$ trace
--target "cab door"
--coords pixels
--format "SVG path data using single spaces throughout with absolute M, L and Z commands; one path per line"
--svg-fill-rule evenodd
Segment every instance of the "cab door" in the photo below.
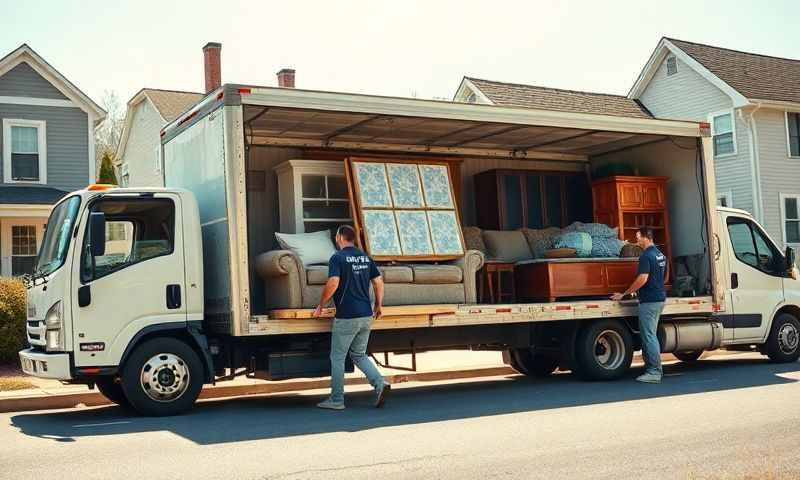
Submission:
M 729 299 L 732 313 L 721 316 L 725 327 L 734 329 L 734 341 L 747 340 L 759 340 L 763 339 L 775 308 L 784 300 L 783 282 L 786 270 L 783 256 L 759 226 L 749 218 L 733 216 L 727 216 L 726 227 L 730 247 L 728 257 L 730 277 L 729 282 Z
M 117 365 L 129 341 L 140 331 L 152 325 L 186 321 L 185 288 L 185 266 L 183 244 L 181 204 L 179 196 L 167 193 L 137 195 L 106 195 L 91 202 L 82 219 L 76 243 L 82 247 L 80 253 L 73 256 L 72 273 L 73 317 L 74 323 L 75 366 L 110 366 Z M 104 250 L 100 255 L 92 255 L 90 217 L 105 218 Z

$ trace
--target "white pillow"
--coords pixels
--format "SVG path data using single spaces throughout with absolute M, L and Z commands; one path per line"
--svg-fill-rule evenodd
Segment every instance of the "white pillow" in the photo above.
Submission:
M 319 232 L 295 234 L 275 233 L 279 245 L 284 249 L 290 250 L 296 254 L 303 265 L 320 264 L 327 264 L 330 258 L 336 251 L 335 247 L 331 239 L 330 230 L 319 231 Z

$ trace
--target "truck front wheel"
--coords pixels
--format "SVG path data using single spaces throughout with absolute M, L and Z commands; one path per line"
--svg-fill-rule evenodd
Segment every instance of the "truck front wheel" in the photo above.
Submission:
M 120 406 L 129 407 L 130 403 L 124 393 L 121 383 L 115 381 L 115 377 L 104 377 L 106 378 L 101 378 L 96 381 L 95 385 L 102 395 L 112 402 Z
M 586 380 L 612 380 L 621 377 L 630 367 L 633 355 L 633 345 L 631 333 L 622 322 L 614 320 L 601 320 L 584 326 L 578 333 L 575 346 L 575 357 L 577 373 Z
M 792 315 L 787 313 L 783 313 L 776 316 L 773 322 L 768 339 L 765 345 L 766 354 L 773 362 L 780 363 L 784 363 L 793 362 L 800 358 L 800 322 Z
M 179 340 L 171 338 L 157 338 L 147 341 L 136 348 L 125 363 L 122 372 L 122 388 L 132 407 L 141 414 L 151 416 L 166 416 L 180 414 L 190 409 L 199 395 L 203 382 L 203 368 L 199 357 L 190 346 Z
M 510 366 L 519 373 L 530 376 L 541 377 L 547 377 L 558 369 L 558 358 L 547 356 L 540 354 L 534 354 L 530 348 L 522 348 L 520 349 L 511 349 L 507 352 Z

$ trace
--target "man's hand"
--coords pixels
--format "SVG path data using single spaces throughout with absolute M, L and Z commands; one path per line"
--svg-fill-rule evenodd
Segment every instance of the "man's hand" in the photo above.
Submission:
M 620 301 L 624 298 L 624 294 L 622 293 L 613 293 L 610 298 L 613 301 Z
M 322 312 L 323 308 L 321 304 L 317 306 L 312 316 L 314 317 L 312 318 L 319 318 L 322 316 Z
M 373 314 L 373 318 L 376 320 L 382 317 L 382 306 L 377 304 L 374 307 Z

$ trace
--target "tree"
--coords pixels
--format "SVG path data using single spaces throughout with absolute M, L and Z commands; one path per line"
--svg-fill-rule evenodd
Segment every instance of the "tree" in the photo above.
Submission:
M 99 172 L 98 177 L 102 176 L 102 162 L 106 155 L 109 155 L 112 174 L 113 170 L 114 156 L 119 143 L 124 123 L 125 109 L 115 92 L 105 90 L 101 104 L 107 115 L 103 122 L 95 129 L 96 161 L 97 168 Z
M 113 153 L 109 151 L 105 151 L 101 159 L 100 165 L 100 171 L 98 177 L 98 183 L 109 184 L 118 184 L 116 176 L 113 165 Z

